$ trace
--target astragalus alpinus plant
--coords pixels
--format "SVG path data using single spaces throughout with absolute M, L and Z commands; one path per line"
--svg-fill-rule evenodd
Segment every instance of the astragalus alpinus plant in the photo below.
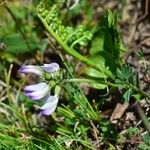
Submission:
M 40 66 L 22 66 L 20 70 L 21 73 L 33 73 L 39 76 L 39 83 L 35 85 L 30 85 L 25 88 L 25 95 L 34 100 L 43 100 L 44 104 L 41 108 L 40 114 L 45 115 L 51 115 L 55 121 L 55 123 L 52 130 L 57 132 L 57 142 L 61 145 L 66 145 L 69 147 L 80 143 L 84 147 L 93 149 L 92 140 L 93 136 L 98 142 L 100 136 L 108 147 L 114 148 L 111 143 L 115 143 L 117 140 L 117 132 L 108 120 L 107 121 L 103 120 L 99 111 L 99 107 L 100 103 L 96 101 L 91 102 L 81 89 L 78 83 L 88 83 L 88 86 L 98 90 L 103 93 L 105 91 L 106 93 L 102 95 L 104 101 L 115 91 L 120 90 L 122 95 L 122 100 L 129 102 L 130 98 L 150 97 L 148 94 L 139 89 L 137 83 L 138 81 L 136 73 L 133 72 L 131 67 L 127 65 L 123 59 L 123 53 L 125 49 L 122 42 L 120 33 L 117 27 L 117 18 L 116 14 L 108 10 L 102 16 L 99 24 L 99 21 L 92 31 L 87 31 L 83 25 L 77 25 L 76 29 L 71 26 L 64 26 L 61 16 L 61 6 L 56 4 L 50 6 L 41 1 L 37 7 L 37 13 L 40 20 L 50 35 L 49 37 L 53 47 L 57 52 L 62 61 L 63 66 L 61 69 L 57 63 L 47 64 Z M 84 64 L 81 70 L 78 70 L 79 74 L 74 71 L 75 67 L 78 63 L 77 60 Z M 90 41 L 91 45 L 87 48 L 88 52 L 88 55 L 84 55 L 80 50 L 86 47 Z M 64 53 L 73 57 L 76 61 L 72 59 L 72 63 L 64 57 Z M 60 96 L 62 100 L 62 105 L 58 105 L 58 99 Z M 91 128 L 94 133 L 90 136 Z M 57 104 L 59 108 L 56 110 Z M 96 98 L 100 99 L 101 97 Z

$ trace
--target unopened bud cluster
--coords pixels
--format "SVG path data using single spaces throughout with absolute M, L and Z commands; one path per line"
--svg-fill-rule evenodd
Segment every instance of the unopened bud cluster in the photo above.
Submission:
M 74 29 L 70 26 L 65 27 L 65 26 L 62 25 L 62 21 L 60 20 L 59 13 L 59 9 L 57 5 L 53 5 L 50 10 L 50 11 L 47 10 L 42 2 L 40 2 L 37 8 L 38 13 L 49 27 L 53 30 L 54 33 L 60 37 L 63 42 L 66 42 L 67 45 L 73 47 L 71 48 L 75 48 L 79 46 L 85 47 L 87 44 L 92 38 L 92 33 L 88 31 L 85 31 L 83 26 L 81 25 Z

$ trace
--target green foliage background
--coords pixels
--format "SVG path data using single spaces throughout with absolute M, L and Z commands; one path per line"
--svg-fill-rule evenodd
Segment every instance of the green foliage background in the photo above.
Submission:
M 46 10 L 50 11 L 55 3 L 58 8 L 55 13 L 57 20 L 61 21 L 61 26 L 66 31 L 68 30 L 67 25 L 72 28 L 70 33 L 77 31 L 81 26 L 82 34 L 75 38 L 69 43 L 63 41 L 61 36 L 56 32 L 61 32 L 55 23 L 53 28 L 49 27 L 44 15 L 37 10 L 38 1 L 28 2 L 26 3 L 22 1 L 5 2 L 0 5 L 0 73 L 0 86 L 1 90 L 0 97 L 0 149 L 20 149 L 24 150 L 49 149 L 55 150 L 72 149 L 104 149 L 115 150 L 117 145 L 122 148 L 123 141 L 137 134 L 138 129 L 134 128 L 129 129 L 126 135 L 121 135 L 117 127 L 111 123 L 109 118 L 105 118 L 102 114 L 101 107 L 107 103 L 108 98 L 118 90 L 122 90 L 122 95 L 121 100 L 128 103 L 131 97 L 138 101 L 141 97 L 150 97 L 148 94 L 138 88 L 138 81 L 137 74 L 133 72 L 131 68 L 126 63 L 123 58 L 124 53 L 126 50 L 123 44 L 121 34 L 118 28 L 117 15 L 114 11 L 106 10 L 97 18 L 93 20 L 95 11 L 90 1 L 83 0 L 73 10 L 69 10 L 65 5 L 66 1 L 54 0 L 43 1 Z M 40 102 L 34 102 L 24 96 L 22 90 L 26 84 L 35 82 L 32 78 L 31 80 L 26 76 L 20 76 L 17 71 L 23 63 L 28 64 L 40 65 L 44 63 L 49 63 L 55 61 L 59 62 L 63 69 L 64 73 L 64 79 L 62 83 L 63 90 L 56 113 L 48 117 L 43 116 L 41 117 L 37 115 L 39 111 Z M 80 85 L 80 83 L 88 84 L 88 88 L 99 92 L 99 96 L 95 97 L 90 93 L 92 95 L 86 95 Z M 149 137 L 146 133 L 142 138 L 139 149 L 146 149 L 149 145 Z M 73 57 L 73 61 L 66 60 L 66 54 Z M 76 66 L 80 65 L 79 60 L 84 65 L 76 71 Z M 71 47 L 71 42 L 75 42 L 75 46 Z

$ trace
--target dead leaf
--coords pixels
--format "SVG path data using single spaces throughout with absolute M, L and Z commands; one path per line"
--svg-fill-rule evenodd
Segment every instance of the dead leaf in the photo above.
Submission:
M 117 119 L 121 118 L 124 113 L 128 107 L 129 105 L 129 103 L 123 103 L 125 104 L 118 103 L 115 108 L 110 118 L 110 120 L 113 124 L 113 120 L 114 121 Z
M 150 38 L 148 38 L 144 40 L 141 42 L 142 47 L 143 46 L 150 47 Z

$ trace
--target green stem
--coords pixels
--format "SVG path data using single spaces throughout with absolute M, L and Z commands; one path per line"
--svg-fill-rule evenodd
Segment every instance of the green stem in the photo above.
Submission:
M 116 87 L 116 88 L 120 86 L 118 85 L 107 81 L 103 81 L 98 79 L 94 80 L 96 79 L 79 79 L 75 78 L 73 79 L 65 79 L 62 81 L 67 82 L 84 82 L 89 83 L 102 84 L 107 85 L 112 87 Z M 145 92 L 140 90 L 131 84 L 127 82 L 126 81 L 126 86 L 127 84 L 128 88 L 130 88 L 134 91 L 135 91 L 139 93 L 145 97 L 149 98 L 150 100 L 150 95 L 146 93 Z
M 90 110 L 88 111 L 88 109 L 86 109 L 90 115 L 94 120 L 99 120 L 99 117 L 92 107 L 88 100 L 81 89 L 77 83 L 76 84 L 76 85 L 81 94 L 83 98 Z M 74 78 L 74 77 L 67 64 L 65 60 L 61 54 L 62 53 L 58 53 L 58 55 L 59 55 L 61 59 L 64 64 L 64 65 L 69 73 L 72 79 L 68 79 L 70 80 L 73 80 Z M 50 40 L 51 45 L 56 52 L 57 54 L 57 50 L 54 45 L 52 41 Z M 77 99 L 76 96 L 75 99 Z
M 9 70 L 6 76 L 6 83 L 7 87 L 6 85 L 6 90 L 8 98 L 10 105 L 12 103 L 11 99 L 10 88 L 10 82 L 11 74 L 13 66 L 13 64 L 11 64 L 9 68 Z
M 81 79 L 75 78 L 73 79 L 64 79 L 63 82 L 80 82 L 84 83 L 82 82 L 87 83 L 92 83 L 99 84 L 103 84 L 113 87 L 118 87 L 118 85 L 116 84 L 114 84 L 110 82 L 98 80 L 85 79 Z
M 59 44 L 64 50 L 66 53 L 72 56 L 77 59 L 81 62 L 92 67 L 101 72 L 102 72 L 108 76 L 108 77 L 113 78 L 111 73 L 110 73 L 108 69 L 104 68 L 105 67 L 98 65 L 100 64 L 97 64 L 91 60 L 83 56 L 75 50 L 72 48 L 68 47 L 68 46 L 65 42 L 64 43 L 58 35 L 57 37 L 57 33 L 56 35 L 53 30 L 50 28 L 45 19 L 42 18 L 40 14 L 38 14 L 38 16 L 45 27 L 48 31 Z
M 131 84 L 127 82 L 126 81 L 126 85 L 130 88 L 133 88 L 131 89 L 139 93 L 145 97 L 148 97 L 146 98 L 150 99 L 150 95 L 146 93 L 143 91 L 142 91 L 136 87 Z

